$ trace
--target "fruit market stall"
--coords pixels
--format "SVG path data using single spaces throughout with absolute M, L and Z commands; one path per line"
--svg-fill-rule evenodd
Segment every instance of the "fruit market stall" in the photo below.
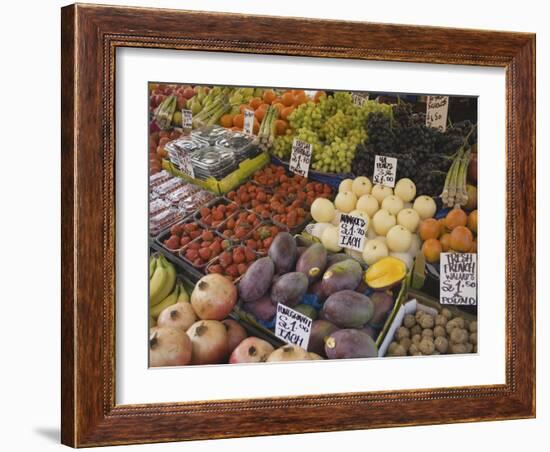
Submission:
M 241 87 L 168 85 L 150 84 L 149 127 L 150 366 L 162 366 L 477 353 L 477 99 L 454 96 L 407 96 L 407 101 L 391 93 L 361 93 Z M 445 107 L 444 123 L 433 109 Z M 454 110 L 461 122 L 452 123 Z

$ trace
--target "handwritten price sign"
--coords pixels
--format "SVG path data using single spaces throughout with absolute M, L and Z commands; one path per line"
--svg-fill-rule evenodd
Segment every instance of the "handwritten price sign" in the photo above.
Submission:
M 193 114 L 191 110 L 183 109 L 182 112 L 182 128 L 185 130 L 191 130 L 192 126 Z
M 447 122 L 448 111 L 449 105 L 449 96 L 428 96 L 427 99 L 426 122 L 426 126 L 436 128 L 445 133 Z
M 194 173 L 194 169 L 189 155 L 187 152 L 183 152 L 178 154 L 178 161 L 180 169 L 183 173 L 188 175 L 189 177 L 193 178 L 195 177 Z
M 368 227 L 368 221 L 361 217 L 353 215 L 342 214 L 339 223 L 339 246 L 342 247 L 362 252 L 364 248 L 366 239 L 366 234 Z
M 440 304 L 465 305 L 477 305 L 477 254 L 473 253 L 441 253 L 440 258 Z
M 393 188 L 396 182 L 397 162 L 396 158 L 389 157 L 376 155 L 375 158 L 373 178 L 373 183 L 382 185 L 387 186 Z
M 275 335 L 287 343 L 296 345 L 305 349 L 307 348 L 312 325 L 312 319 L 299 312 L 294 310 L 287 306 L 279 303 L 277 305 L 275 329 Z
M 245 108 L 244 115 L 244 123 L 243 130 L 245 134 L 251 135 L 253 134 L 254 118 L 255 118 L 254 113 L 255 112 L 250 110 L 246 109 Z
M 369 94 L 367 93 L 359 92 L 355 92 L 351 94 L 352 98 L 352 102 L 360 107 L 362 107 L 369 99 Z
M 312 150 L 312 145 L 304 141 L 298 139 L 294 139 L 292 147 L 291 155 L 289 165 L 289 170 L 294 173 L 304 177 L 308 177 L 309 168 L 311 160 Z

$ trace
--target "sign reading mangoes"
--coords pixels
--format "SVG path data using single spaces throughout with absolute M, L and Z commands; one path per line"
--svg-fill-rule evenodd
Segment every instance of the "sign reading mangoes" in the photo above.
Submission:
M 375 155 L 374 171 L 373 176 L 373 183 L 382 185 L 387 186 L 393 188 L 396 182 L 397 162 L 397 158 Z
M 307 350 L 312 324 L 312 319 L 301 313 L 285 305 L 278 303 L 276 312 L 275 335 L 287 343 L 295 345 Z
M 244 113 L 244 123 L 243 130 L 245 134 L 252 135 L 253 133 L 254 120 L 255 118 L 254 111 L 245 108 Z
M 289 170 L 295 174 L 305 177 L 309 176 L 308 175 L 312 152 L 312 144 L 295 138 L 293 141 L 291 155 L 289 163 Z
M 473 253 L 440 253 L 440 304 L 463 305 L 477 305 L 477 254 Z
M 362 217 L 346 214 L 341 214 L 339 224 L 339 234 L 338 245 L 341 247 L 357 251 L 362 252 L 364 248 L 366 239 L 366 234 L 368 227 L 368 220 Z
M 182 128 L 185 130 L 191 130 L 192 126 L 193 114 L 191 110 L 183 109 L 182 112 Z
M 426 126 L 436 128 L 445 133 L 447 122 L 448 111 L 449 103 L 449 96 L 427 96 L 426 122 Z

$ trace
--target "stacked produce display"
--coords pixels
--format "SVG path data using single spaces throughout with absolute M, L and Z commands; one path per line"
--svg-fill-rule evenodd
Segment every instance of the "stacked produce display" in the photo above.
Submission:
M 294 89 L 150 84 L 149 167 L 149 362 L 150 366 L 172 366 L 477 353 L 477 303 L 446 305 L 441 303 L 442 253 L 477 254 L 477 119 L 475 101 L 467 119 L 452 124 L 453 98 L 449 97 L 449 116 L 445 127 L 435 127 L 427 121 L 423 96 L 415 96 L 411 103 L 390 94 L 365 97 L 365 93 L 317 91 Z M 305 172 L 295 168 L 296 141 L 309 145 Z M 396 166 L 380 180 L 375 170 L 379 156 L 396 160 Z M 358 225 L 352 232 L 342 226 L 345 222 Z

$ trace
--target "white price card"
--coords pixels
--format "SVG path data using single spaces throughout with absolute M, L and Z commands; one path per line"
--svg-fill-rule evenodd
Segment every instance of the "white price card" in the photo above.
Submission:
M 245 134 L 252 135 L 253 133 L 254 120 L 255 118 L 254 111 L 245 108 L 244 113 L 244 125 L 243 130 Z
M 312 150 L 313 146 L 309 143 L 295 138 L 293 141 L 291 155 L 289 165 L 289 170 L 294 173 L 304 177 L 308 177 L 309 168 L 311 160 Z
M 368 227 L 368 219 L 359 216 L 346 214 L 342 213 L 339 222 L 339 234 L 338 245 L 341 247 L 357 251 L 362 252 L 364 248 L 366 240 L 366 235 Z
M 287 343 L 295 345 L 307 350 L 312 324 L 312 319 L 305 315 L 285 305 L 278 303 L 276 312 L 275 335 Z
M 178 161 L 180 170 L 185 174 L 192 178 L 196 177 L 195 176 L 194 173 L 194 169 L 191 162 L 191 159 L 188 153 L 184 152 L 183 152 L 178 155 Z
M 451 305 L 477 305 L 477 254 L 473 253 L 440 253 L 440 303 Z
M 427 96 L 426 113 L 426 126 L 436 128 L 445 133 L 447 122 L 448 111 L 449 105 L 449 96 Z
M 375 157 L 373 177 L 373 184 L 378 184 L 386 186 L 393 188 L 396 182 L 397 162 L 397 158 L 376 155 Z
M 369 99 L 369 94 L 365 92 L 354 92 L 351 94 L 352 98 L 352 102 L 360 107 L 362 107 Z
M 188 130 L 192 129 L 193 114 L 191 110 L 186 109 L 182 109 L 182 127 L 184 130 Z

